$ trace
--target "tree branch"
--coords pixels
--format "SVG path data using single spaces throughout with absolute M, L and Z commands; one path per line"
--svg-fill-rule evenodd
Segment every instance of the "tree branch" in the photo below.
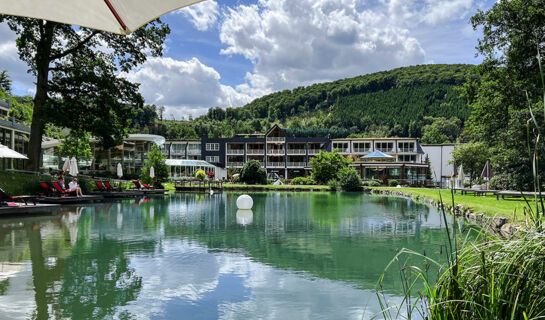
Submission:
M 86 38 L 78 43 L 78 44 L 71 48 L 58 54 L 54 55 L 50 57 L 50 61 L 51 61 L 62 58 L 70 54 L 74 53 L 80 49 L 87 43 L 96 35 L 100 32 L 95 30 Z

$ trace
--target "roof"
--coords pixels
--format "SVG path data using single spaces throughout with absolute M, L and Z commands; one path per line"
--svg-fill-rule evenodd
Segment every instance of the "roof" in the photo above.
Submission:
M 158 135 L 144 134 L 129 134 L 129 138 L 123 139 L 126 141 L 140 141 L 153 142 L 158 145 L 160 146 L 164 145 L 164 144 L 166 140 L 164 137 Z
M 371 153 L 360 158 L 365 159 L 390 159 L 394 158 L 393 156 L 386 154 L 380 151 L 375 151 Z
M 192 167 L 207 167 L 211 168 L 215 167 L 215 166 L 205 161 L 201 160 L 193 160 L 173 159 L 166 159 L 165 162 L 167 166 L 171 166 Z
M 340 138 L 330 139 L 333 141 L 360 141 L 379 140 L 408 140 L 417 141 L 417 138 L 405 137 L 370 137 L 366 138 Z

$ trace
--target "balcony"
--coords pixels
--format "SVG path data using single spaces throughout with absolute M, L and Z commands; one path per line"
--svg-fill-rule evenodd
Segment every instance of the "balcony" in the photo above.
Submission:
M 286 139 L 285 137 L 267 137 L 266 140 L 267 142 L 276 143 L 283 143 L 287 140 Z
M 227 167 L 243 167 L 244 163 L 242 162 L 227 162 Z
M 264 149 L 247 149 L 247 155 L 264 155 Z
M 354 148 L 354 153 L 367 153 L 371 151 L 371 149 L 369 148 Z
M 304 149 L 288 149 L 287 153 L 290 155 L 306 155 L 306 150 Z
M 285 167 L 285 163 L 283 162 L 268 162 L 267 164 L 267 168 L 283 168 Z
M 395 150 L 392 148 L 376 148 L 376 150 L 384 153 L 391 153 Z
M 287 165 L 289 167 L 298 167 L 303 168 L 307 166 L 307 163 L 305 162 L 288 162 Z
M 195 149 L 193 150 L 189 149 L 188 151 L 188 155 L 201 155 L 201 150 L 199 149 Z
M 414 148 L 398 148 L 398 153 L 413 153 L 415 152 Z
M 267 154 L 270 155 L 285 155 L 285 150 L 283 149 L 269 149 L 268 151 L 267 149 Z
M 242 149 L 227 149 L 227 155 L 244 155 L 244 150 Z
M 318 149 L 309 149 L 309 155 L 314 155 L 320 153 L 321 151 L 325 151 L 326 150 Z
M 349 153 L 349 148 L 335 148 L 333 149 L 337 149 L 339 153 L 345 153 L 343 154 Z

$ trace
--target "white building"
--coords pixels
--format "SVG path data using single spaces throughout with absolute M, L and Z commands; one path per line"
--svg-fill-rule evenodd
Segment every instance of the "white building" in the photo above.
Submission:
M 423 150 L 429 158 L 431 165 L 432 174 L 432 178 L 436 183 L 440 183 L 440 187 L 448 187 L 450 182 L 451 176 L 455 173 L 455 169 L 454 164 L 450 164 L 451 160 L 453 159 L 452 152 L 455 148 L 455 144 L 443 144 L 439 145 L 421 145 Z

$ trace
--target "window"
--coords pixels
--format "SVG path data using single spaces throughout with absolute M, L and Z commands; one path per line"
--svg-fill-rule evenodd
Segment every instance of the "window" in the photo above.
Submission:
M 414 152 L 414 142 L 400 142 L 398 145 L 398 151 L 401 152 Z
M 342 153 L 343 152 L 348 152 L 348 142 L 334 142 L 333 145 L 333 149 L 337 149 L 338 151 Z
M 357 152 L 367 152 L 371 150 L 371 143 L 369 142 L 356 142 L 352 145 L 354 145 L 354 151 Z
M 212 163 L 219 163 L 219 156 L 207 156 L 206 159 L 207 162 Z
M 219 143 L 206 143 L 206 151 L 219 151 Z
M 416 155 L 399 155 L 398 157 L 398 161 L 403 162 L 416 162 Z
M 377 142 L 376 145 L 376 149 L 382 152 L 392 152 L 393 150 L 393 142 Z

